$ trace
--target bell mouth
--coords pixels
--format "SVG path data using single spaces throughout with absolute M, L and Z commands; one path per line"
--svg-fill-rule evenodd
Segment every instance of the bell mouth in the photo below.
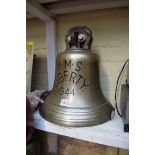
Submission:
M 111 120 L 111 112 L 115 109 L 108 103 L 104 103 L 104 104 L 97 106 L 93 107 L 81 108 L 76 108 L 64 107 L 53 104 L 49 107 L 41 106 L 39 110 L 40 114 L 48 121 L 56 124 L 65 126 L 70 127 L 85 127 L 92 126 L 107 122 L 107 121 Z

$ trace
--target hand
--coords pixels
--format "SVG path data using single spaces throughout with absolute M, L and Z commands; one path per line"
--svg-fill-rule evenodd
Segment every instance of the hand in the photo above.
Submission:
M 27 96 L 28 101 L 30 104 L 32 111 L 36 111 L 35 110 L 39 103 L 43 103 L 45 102 L 41 99 L 40 98 L 40 97 L 44 91 L 45 90 L 36 90 L 34 91 L 29 93 Z

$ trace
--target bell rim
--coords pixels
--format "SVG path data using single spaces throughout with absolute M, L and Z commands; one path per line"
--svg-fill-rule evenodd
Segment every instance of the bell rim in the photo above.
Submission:
M 39 111 L 42 117 L 48 121 L 55 124 L 70 127 L 82 127 L 98 125 L 102 123 L 104 123 L 110 120 L 111 118 L 111 114 L 114 109 L 111 105 L 112 104 L 107 103 L 105 104 L 101 105 L 105 107 L 99 112 L 100 111 L 94 111 L 94 114 L 90 113 L 90 111 L 85 113 L 84 112 L 80 113 L 72 113 L 72 115 L 69 113 L 63 113 L 51 111 L 48 109 L 42 109 L 44 108 L 40 107 Z M 69 111 L 71 111 L 71 108 L 68 108 Z M 87 113 L 87 118 L 86 116 Z

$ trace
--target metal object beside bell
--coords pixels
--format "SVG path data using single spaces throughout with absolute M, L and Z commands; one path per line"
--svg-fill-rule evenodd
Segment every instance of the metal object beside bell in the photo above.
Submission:
M 52 122 L 61 125 L 73 127 L 78 127 L 91 126 L 107 122 L 111 119 L 111 114 L 114 109 L 110 103 L 106 99 L 103 95 L 100 87 L 99 76 L 99 60 L 97 55 L 91 52 L 91 44 L 93 39 L 91 30 L 87 27 L 83 26 L 77 26 L 70 29 L 67 34 L 65 39 L 66 43 L 66 48 L 65 52 L 58 54 L 56 61 L 56 67 L 55 80 L 54 84 L 53 89 L 49 95 L 46 99 L 44 104 L 40 108 L 40 112 L 43 117 L 50 122 Z

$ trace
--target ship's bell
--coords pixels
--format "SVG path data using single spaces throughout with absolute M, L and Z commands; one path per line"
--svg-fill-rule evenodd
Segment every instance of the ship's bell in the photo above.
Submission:
M 66 44 L 66 51 L 57 55 L 56 64 L 55 82 L 54 83 L 53 89 L 49 95 L 46 99 L 44 104 L 40 108 L 40 112 L 43 117 L 50 122 L 65 126 L 76 127 L 91 126 L 107 122 L 111 119 L 111 114 L 114 109 L 110 103 L 106 99 L 102 93 L 100 86 L 99 77 L 99 60 L 98 56 L 91 51 L 91 44 L 93 39 L 91 30 L 87 27 L 83 26 L 77 26 L 70 29 L 67 34 L 65 38 Z

